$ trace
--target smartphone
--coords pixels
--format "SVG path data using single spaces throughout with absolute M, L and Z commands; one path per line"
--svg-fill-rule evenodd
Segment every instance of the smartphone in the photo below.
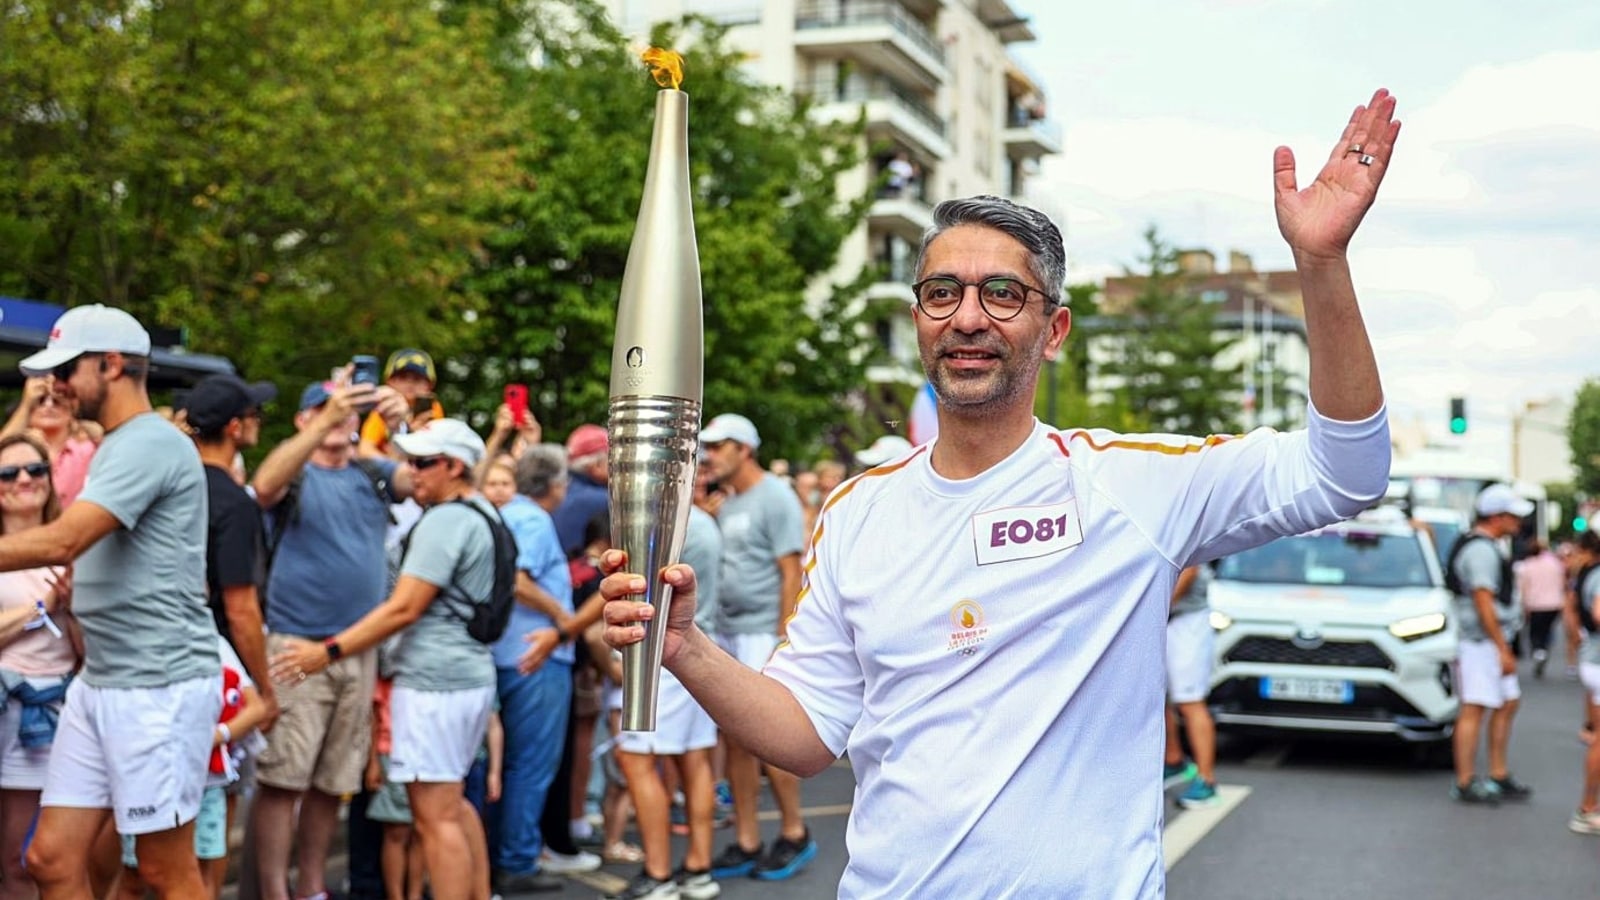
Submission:
M 517 427 L 522 427 L 527 424 L 528 412 L 528 387 L 523 384 L 507 384 L 504 388 L 504 402 L 510 410 L 514 418 L 514 422 Z
M 377 357 L 369 355 L 354 355 L 351 359 L 352 372 L 351 379 L 351 384 L 369 384 L 375 386 L 379 384 L 379 362 Z
M 435 395 L 430 393 L 425 393 L 414 398 L 411 403 L 411 412 L 413 416 L 431 413 L 433 411 L 435 403 Z

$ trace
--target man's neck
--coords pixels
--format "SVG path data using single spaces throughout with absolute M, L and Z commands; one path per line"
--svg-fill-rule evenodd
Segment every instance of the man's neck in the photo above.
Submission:
M 130 419 L 153 410 L 147 394 L 142 386 L 136 387 L 131 384 L 121 385 L 120 381 L 108 385 L 106 395 L 102 403 L 98 421 L 108 434 Z
M 1035 422 L 1030 409 L 1025 414 L 1007 414 L 1003 416 L 964 416 L 942 407 L 938 413 L 939 431 L 930 459 L 933 469 L 942 477 L 953 480 L 964 480 L 981 474 L 1003 461 L 1019 448 L 1033 432 Z
M 728 483 L 737 493 L 744 493 L 758 484 L 765 477 L 766 471 L 752 459 L 740 466 Z
M 238 449 L 233 442 L 225 438 L 217 443 L 197 443 L 197 448 L 203 464 L 212 466 L 226 470 L 231 470 Z
M 307 461 L 320 467 L 334 469 L 347 467 L 354 459 L 354 451 L 346 447 L 332 449 L 319 445 L 311 454 Z
M 471 485 L 464 482 L 456 482 L 443 492 L 441 496 L 429 503 L 429 507 L 455 501 L 459 499 L 466 499 L 472 497 L 475 493 Z

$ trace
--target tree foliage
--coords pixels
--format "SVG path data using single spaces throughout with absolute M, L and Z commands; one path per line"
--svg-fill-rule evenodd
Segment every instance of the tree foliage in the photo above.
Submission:
M 1568 437 L 1573 461 L 1577 474 L 1575 487 L 1593 497 L 1600 496 L 1600 379 L 1590 379 L 1581 386 L 1574 399 L 1571 416 L 1568 425 Z
M 1096 402 L 1089 390 L 1090 356 L 1085 332 L 1071 332 L 1057 357 L 1042 369 L 1035 404 L 1035 415 L 1048 424 L 1059 427 L 1106 428 L 1124 432 L 1145 430 L 1149 426 L 1144 417 L 1127 405 L 1123 397 L 1114 394 L 1107 402 Z M 1092 282 L 1066 286 L 1065 302 L 1076 323 L 1099 315 L 1100 287 Z
M 835 178 L 859 162 L 860 129 L 816 124 L 801 101 L 744 75 L 741 55 L 727 46 L 723 27 L 693 17 L 655 29 L 652 44 L 680 49 L 686 59 L 683 88 L 690 96 L 690 148 L 695 221 L 704 297 L 706 414 L 738 410 L 762 428 L 765 455 L 802 455 L 841 414 L 840 399 L 863 383 L 865 337 L 853 312 L 861 285 L 828 286 L 820 298 L 807 288 L 834 265 L 841 243 L 864 217 L 866 199 L 839 199 Z M 541 20 L 535 35 L 540 65 L 522 73 L 530 87 L 518 97 L 512 115 L 526 125 L 517 149 L 520 173 L 485 214 L 494 227 L 470 286 L 489 300 L 483 340 L 458 374 L 478 382 L 477 397 L 496 396 L 502 381 L 528 382 L 535 411 L 557 435 L 584 421 L 605 422 L 614 314 L 644 180 L 657 89 L 637 55 L 593 7 L 574 3 L 566 21 Z
M 447 24 L 426 4 L 323 0 L 319 3 L 204 0 L 78 4 L 17 0 L 0 11 L 0 248 L 0 291 L 58 303 L 107 302 L 127 308 L 149 323 L 185 327 L 195 349 L 229 355 L 245 371 L 299 384 L 354 353 L 418 342 L 447 355 L 472 338 L 466 315 L 479 304 L 461 284 L 484 228 L 473 211 L 511 175 L 497 74 L 485 52 L 491 34 L 486 15 L 462 15 Z
M 1239 431 L 1237 399 L 1241 384 L 1241 367 L 1219 367 L 1214 360 L 1235 341 L 1217 332 L 1215 307 L 1201 301 L 1187 286 L 1179 268 L 1177 252 L 1151 227 L 1145 233 L 1145 254 L 1139 261 L 1142 270 L 1128 272 L 1143 277 L 1142 289 L 1126 310 L 1104 317 L 1112 338 L 1106 342 L 1109 357 L 1098 369 L 1116 385 L 1112 392 L 1123 409 L 1139 411 L 1154 428 L 1174 433 L 1198 434 Z

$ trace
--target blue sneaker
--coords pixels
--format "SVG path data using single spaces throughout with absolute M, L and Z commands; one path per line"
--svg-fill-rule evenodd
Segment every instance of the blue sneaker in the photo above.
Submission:
M 758 845 L 754 851 L 745 851 L 736 841 L 726 846 L 724 850 L 711 864 L 711 876 L 719 880 L 752 875 L 761 859 L 765 845 Z
M 1190 782 L 1189 786 L 1177 800 L 1178 805 L 1186 809 L 1195 809 L 1215 805 L 1218 801 L 1215 784 L 1197 777 Z
M 807 829 L 803 838 L 799 842 L 780 837 L 773 845 L 771 852 L 757 864 L 751 874 L 756 879 L 772 881 L 789 879 L 817 855 L 818 847 Z
M 1192 761 L 1186 758 L 1177 763 L 1163 765 L 1164 790 L 1196 778 L 1198 773 L 1196 767 Z

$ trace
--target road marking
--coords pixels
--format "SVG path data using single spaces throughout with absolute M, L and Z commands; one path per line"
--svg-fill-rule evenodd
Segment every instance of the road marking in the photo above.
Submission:
M 1244 800 L 1251 792 L 1251 787 L 1240 785 L 1217 785 L 1218 804 L 1193 810 L 1185 810 L 1163 829 L 1163 844 L 1166 870 L 1170 871 L 1181 859 Z

